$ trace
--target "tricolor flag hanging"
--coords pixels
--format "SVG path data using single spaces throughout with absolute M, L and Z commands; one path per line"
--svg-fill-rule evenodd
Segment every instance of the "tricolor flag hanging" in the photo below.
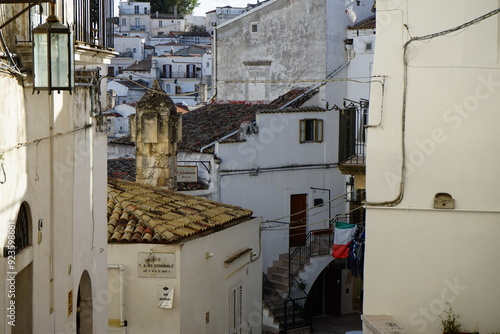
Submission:
M 335 258 L 347 258 L 349 251 L 349 246 L 356 231 L 356 226 L 358 225 L 340 222 L 336 222 L 335 228 L 334 239 L 334 243 L 332 251 L 332 256 Z

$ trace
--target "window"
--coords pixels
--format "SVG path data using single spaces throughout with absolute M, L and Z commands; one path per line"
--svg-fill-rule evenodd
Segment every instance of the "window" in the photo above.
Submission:
M 16 221 L 14 226 L 9 226 L 9 235 L 14 235 L 13 245 L 11 240 L 5 244 L 4 253 L 4 257 L 7 257 L 13 254 L 8 251 L 14 251 L 16 255 L 25 248 L 29 246 L 31 242 L 30 233 L 30 224 L 29 209 L 27 203 L 22 203 L 19 209 Z M 10 229 L 13 229 L 12 233 Z
M 321 142 L 323 141 L 323 120 L 319 119 L 304 119 L 300 121 L 299 129 L 300 135 L 300 143 Z
M 148 10 L 146 6 L 144 9 L 144 14 L 148 14 Z
M 126 18 L 122 18 L 122 26 L 126 26 L 127 22 L 126 24 L 127 21 Z
M 140 23 L 140 18 L 135 18 L 135 25 L 137 29 L 139 29 Z
M 171 84 L 167 84 L 166 83 L 165 88 L 166 93 L 170 93 L 171 91 Z
M 229 320 L 229 334 L 242 334 L 242 286 L 241 284 L 231 289 L 229 295 L 229 313 L 230 311 Z
M 118 68 L 118 74 L 122 74 L 123 72 L 123 68 L 124 67 L 120 66 Z
M 182 92 L 182 86 L 178 85 L 176 85 L 175 88 L 175 94 L 181 94 Z
M 366 43 L 366 47 L 365 50 L 367 51 L 371 51 L 372 49 L 372 43 Z
M 135 14 L 139 14 L 139 6 L 137 5 L 135 6 L 134 7 L 134 12 Z
M 159 20 L 159 27 L 163 27 L 163 23 L 162 20 Z
M 114 73 L 114 67 L 112 66 L 108 66 L 108 74 L 106 74 L 110 77 L 114 77 L 115 76 Z
M 137 49 L 135 48 L 133 48 L 133 53 L 136 53 L 137 51 Z
M 251 32 L 254 33 L 258 33 L 258 24 L 257 22 L 253 22 L 252 24 L 251 22 Z

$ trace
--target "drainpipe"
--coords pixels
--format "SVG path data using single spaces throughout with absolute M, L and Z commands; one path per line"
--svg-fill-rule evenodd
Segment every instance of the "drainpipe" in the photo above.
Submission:
M 124 313 L 124 286 L 123 282 L 124 272 L 124 266 L 120 264 L 108 264 L 107 268 L 110 269 L 119 269 L 120 271 L 119 279 L 120 281 L 120 325 L 121 327 L 125 327 Z

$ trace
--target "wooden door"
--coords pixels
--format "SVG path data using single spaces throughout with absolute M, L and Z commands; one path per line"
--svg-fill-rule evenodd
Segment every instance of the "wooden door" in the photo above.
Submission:
M 307 220 L 307 194 L 299 194 L 295 195 L 291 195 L 290 202 L 290 220 L 289 241 L 289 247 L 296 247 L 300 246 L 305 245 L 306 228 Z

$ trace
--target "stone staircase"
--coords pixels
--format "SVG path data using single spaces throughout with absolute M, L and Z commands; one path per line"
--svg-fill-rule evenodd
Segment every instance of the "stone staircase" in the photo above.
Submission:
M 290 291 L 290 281 L 289 272 L 294 272 L 298 269 L 300 264 L 298 261 L 294 261 L 289 265 L 289 253 L 279 255 L 278 260 L 273 261 L 273 266 L 267 268 L 267 273 L 266 278 L 269 280 L 263 284 L 264 306 L 264 316 L 268 318 L 267 325 L 265 320 L 263 333 L 279 333 L 285 326 L 285 303 L 287 314 L 287 328 L 294 328 L 287 330 L 287 333 L 309 333 L 309 327 L 304 318 L 304 311 L 305 299 L 308 296 L 303 291 L 299 291 L 295 284 L 291 285 L 293 291 Z M 298 293 L 304 299 L 301 301 L 303 305 L 299 305 L 291 299 L 291 295 L 297 295 Z

